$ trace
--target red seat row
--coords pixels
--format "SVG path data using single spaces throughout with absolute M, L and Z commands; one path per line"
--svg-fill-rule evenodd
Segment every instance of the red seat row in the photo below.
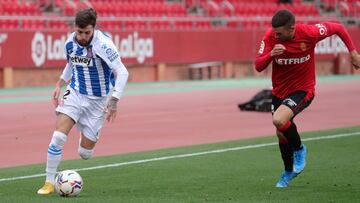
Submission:
M 8 19 L 4 20 L 0 20 L 0 29 L 13 30 L 17 29 L 36 30 L 45 30 L 49 29 L 54 30 L 66 30 L 70 29 L 70 28 L 69 24 L 63 21 L 57 20 L 46 21 L 44 20 L 11 20 Z
M 200 30 L 217 29 L 217 27 L 213 26 L 211 22 L 207 21 L 203 20 L 205 21 L 177 21 L 173 22 L 167 21 L 127 21 L 123 22 L 117 21 L 103 21 L 98 23 L 100 28 L 104 30 L 131 30 L 129 31 L 136 30 L 143 30 L 141 31 L 148 30 L 195 30 L 193 29 Z
M 243 17 L 252 16 L 271 16 L 278 10 L 283 9 L 287 9 L 292 11 L 297 16 L 318 16 L 319 12 L 314 4 L 308 4 L 296 3 L 290 4 L 264 3 L 265 2 L 260 3 L 238 2 L 222 4 L 218 5 L 213 2 L 205 2 L 201 4 L 207 15 L 212 17 L 221 16 L 245 16 Z
M 339 10 L 342 16 L 347 17 L 360 17 L 360 1 L 356 1 L 352 0 L 354 1 L 345 1 L 339 2 Z
M 5 0 L 1 0 L 0 3 L 0 14 L 3 15 L 20 15 L 18 16 L 30 15 L 34 16 L 41 15 L 41 11 L 39 6 L 38 6 L 33 2 L 30 1 L 22 3 L 15 1 L 10 0 L 10 1 Z

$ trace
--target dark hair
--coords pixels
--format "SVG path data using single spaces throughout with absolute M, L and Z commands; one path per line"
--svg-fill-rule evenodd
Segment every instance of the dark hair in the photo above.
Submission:
M 89 25 L 93 25 L 91 26 L 95 27 L 97 18 L 97 14 L 95 10 L 92 8 L 88 8 L 86 9 L 81 10 L 76 14 L 75 19 L 75 25 L 79 27 L 80 28 L 84 28 L 88 26 Z
M 295 23 L 295 17 L 290 11 L 286 10 L 280 10 L 276 12 L 276 13 L 272 18 L 272 27 L 275 28 L 281 27 L 284 26 L 288 27 L 294 25 Z

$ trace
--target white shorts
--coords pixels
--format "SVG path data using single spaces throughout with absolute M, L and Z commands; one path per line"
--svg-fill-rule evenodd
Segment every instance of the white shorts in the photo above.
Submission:
M 94 142 L 97 142 L 99 138 L 101 129 L 105 120 L 106 114 L 104 111 L 107 101 L 107 97 L 95 98 L 90 98 L 86 95 L 81 94 L 76 90 L 68 86 L 66 91 L 64 95 L 64 104 L 60 106 L 60 105 L 56 108 L 56 112 L 62 113 L 67 115 L 73 119 L 76 123 L 77 129 L 84 134 L 84 136 Z

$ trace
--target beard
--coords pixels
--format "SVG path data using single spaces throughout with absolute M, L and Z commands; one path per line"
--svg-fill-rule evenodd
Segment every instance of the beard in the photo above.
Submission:
M 75 40 L 77 41 L 77 43 L 84 47 L 88 46 L 92 40 L 93 39 L 93 35 L 88 39 L 90 40 L 84 40 L 86 39 L 80 40 L 78 40 L 75 36 Z
M 82 46 L 87 46 L 89 43 L 89 41 L 85 40 L 79 40 L 81 41 L 77 40 L 78 43 Z

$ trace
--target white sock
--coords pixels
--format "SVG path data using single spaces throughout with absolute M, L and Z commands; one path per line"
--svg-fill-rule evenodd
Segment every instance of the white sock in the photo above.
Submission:
M 79 156 L 83 159 L 86 160 L 90 159 L 92 157 L 94 150 L 95 149 L 89 149 L 83 148 L 79 143 L 78 152 Z
M 64 133 L 58 131 L 54 131 L 51 141 L 48 148 L 47 158 L 46 173 L 46 181 L 51 182 L 53 185 L 55 181 L 55 177 L 57 170 L 58 166 L 60 163 L 62 155 L 62 150 L 67 137 Z

